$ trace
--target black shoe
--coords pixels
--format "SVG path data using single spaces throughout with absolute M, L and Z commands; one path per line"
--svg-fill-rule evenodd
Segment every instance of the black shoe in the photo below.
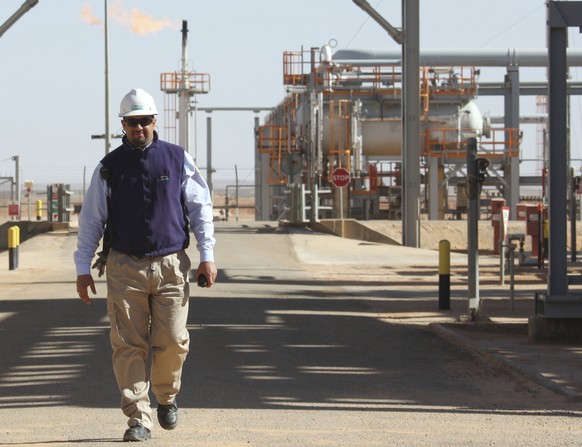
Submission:
M 139 424 L 136 424 L 126 430 L 123 437 L 123 441 L 126 442 L 144 441 L 151 438 L 151 434 L 150 430 L 146 428 Z
M 178 408 L 175 403 L 165 405 L 159 405 L 157 411 L 158 421 L 160 425 L 163 429 L 169 430 L 173 430 L 177 426 L 178 422 Z

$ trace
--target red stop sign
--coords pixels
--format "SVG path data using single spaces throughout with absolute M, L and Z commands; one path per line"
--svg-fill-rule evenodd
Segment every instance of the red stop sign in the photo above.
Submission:
M 331 182 L 337 187 L 345 187 L 350 181 L 350 174 L 346 169 L 342 168 L 336 168 L 332 173 L 331 178 Z

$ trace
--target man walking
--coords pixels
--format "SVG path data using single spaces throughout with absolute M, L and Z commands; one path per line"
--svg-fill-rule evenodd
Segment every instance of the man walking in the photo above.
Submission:
M 196 280 L 205 279 L 206 288 L 214 285 L 217 273 L 213 252 L 215 243 L 210 191 L 189 154 L 180 147 L 159 139 L 155 130 L 157 110 L 153 98 L 142 89 L 133 89 L 122 99 L 119 114 L 125 135 L 121 145 L 103 158 L 95 170 L 80 213 L 77 250 L 74 255 L 77 273 L 77 293 L 86 304 L 91 304 L 89 289 L 96 295 L 95 284 L 89 268 L 104 233 L 104 249 L 96 263 L 102 271 L 106 260 L 108 314 L 111 326 L 110 336 L 114 372 L 121 394 L 121 408 L 129 420 L 123 441 L 142 441 L 150 438 L 153 421 L 149 397 L 150 384 L 158 403 L 157 416 L 161 428 L 172 430 L 178 423 L 177 395 L 180 390 L 182 367 L 189 350 L 189 336 L 186 326 L 188 314 L 190 260 L 185 251 L 189 244 L 189 228 L 194 233 L 201 260 L 195 274 Z M 150 351 L 152 362 L 148 373 L 148 358 Z

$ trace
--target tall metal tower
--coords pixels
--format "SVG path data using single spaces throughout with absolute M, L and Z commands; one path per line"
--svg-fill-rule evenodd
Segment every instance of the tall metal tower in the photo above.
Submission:
M 187 60 L 187 36 L 188 32 L 187 21 L 183 19 L 182 24 L 182 47 L 181 70 L 176 72 L 170 72 L 162 73 L 160 78 L 161 90 L 165 93 L 164 108 L 164 128 L 166 131 L 166 140 L 181 146 L 188 152 L 190 152 L 189 136 L 189 114 L 191 98 L 197 94 L 205 94 L 210 92 L 210 75 L 207 73 L 198 73 L 193 71 L 189 71 Z

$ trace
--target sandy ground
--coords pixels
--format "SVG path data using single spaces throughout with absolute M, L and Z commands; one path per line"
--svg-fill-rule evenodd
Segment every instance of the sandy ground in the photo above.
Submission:
M 451 251 L 466 252 L 468 239 L 467 232 L 467 220 L 442 220 L 436 221 L 420 220 L 420 248 L 431 250 L 438 250 L 440 241 L 444 239 L 450 241 Z M 480 220 L 478 230 L 478 236 L 479 252 L 483 254 L 493 254 L 496 241 L 494 241 L 495 233 L 494 228 L 490 220 Z M 240 209 L 233 208 L 229 210 L 229 222 L 236 222 L 255 221 L 254 201 L 253 197 L 239 197 Z M 390 237 L 396 241 L 402 241 L 402 222 L 387 220 L 370 220 L 362 223 Z M 524 235 L 523 251 L 532 253 L 532 237 L 528 235 L 525 221 L 518 220 L 509 222 L 508 234 L 519 235 Z M 578 251 L 582 249 L 582 222 L 577 222 L 576 229 L 576 245 Z M 215 194 L 214 201 L 215 205 L 222 207 L 225 203 L 225 198 L 223 194 Z M 568 250 L 572 242 L 570 238 L 571 230 L 569 221 L 566 228 Z M 215 214 L 221 221 L 224 217 L 224 213 L 217 211 Z M 236 205 L 232 199 L 228 202 L 231 207 Z M 518 244 L 516 251 L 520 248 Z
M 466 252 L 468 239 L 467 234 L 467 220 L 450 220 L 430 221 L 422 219 L 420 223 L 420 248 L 432 250 L 438 250 L 440 241 L 444 239 L 448 240 L 452 251 Z M 238 201 L 232 196 L 227 199 L 224 193 L 215 193 L 213 197 L 215 208 L 215 221 L 246 222 L 255 221 L 254 197 L 239 196 Z M 396 241 L 402 241 L 402 222 L 387 220 L 369 220 L 362 223 L 390 237 Z M 490 220 L 480 220 L 478 230 L 479 252 L 483 254 L 493 254 L 494 244 L 494 229 Z M 527 253 L 532 253 L 532 237 L 528 235 L 525 221 L 510 221 L 508 230 L 508 234 L 521 234 L 525 236 L 523 248 Z M 582 246 L 582 222 L 577 222 L 576 235 L 576 246 L 579 251 Z M 9 219 L 6 208 L 0 207 L 0 221 L 5 221 Z M 567 222 L 567 244 L 569 250 L 571 245 L 570 232 L 570 223 Z M 76 225 L 77 217 L 74 213 L 71 217 L 72 226 Z M 27 218 L 27 210 L 23 204 L 23 219 Z M 228 204 L 228 220 L 224 207 Z M 42 215 L 44 221 L 47 215 Z M 34 208 L 32 214 L 34 219 Z

